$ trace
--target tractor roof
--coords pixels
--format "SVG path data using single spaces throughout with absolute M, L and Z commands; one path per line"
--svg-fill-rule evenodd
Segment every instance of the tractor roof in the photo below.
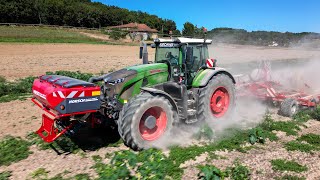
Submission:
M 167 39 L 159 38 L 154 40 L 155 43 L 197 43 L 195 44 L 200 43 L 211 44 L 212 42 L 212 40 L 210 39 L 199 39 L 189 38 L 179 37 L 177 38 L 171 39 Z

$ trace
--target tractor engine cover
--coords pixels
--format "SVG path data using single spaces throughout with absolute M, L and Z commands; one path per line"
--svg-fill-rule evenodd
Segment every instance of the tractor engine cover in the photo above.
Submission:
M 41 103 L 44 108 L 52 110 L 60 114 L 69 114 L 85 112 L 98 110 L 100 107 L 100 87 L 92 83 L 68 77 L 57 75 L 44 75 L 35 80 L 32 87 L 32 92 L 35 99 Z

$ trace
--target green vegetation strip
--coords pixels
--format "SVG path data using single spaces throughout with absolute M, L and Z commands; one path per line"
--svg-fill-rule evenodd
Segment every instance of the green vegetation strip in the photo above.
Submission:
M 303 135 L 295 140 L 293 141 L 291 141 L 285 144 L 284 147 L 289 151 L 297 151 L 306 152 L 308 153 L 314 151 L 319 151 L 320 149 L 320 135 L 310 133 L 310 134 Z
M 43 168 L 40 168 L 36 170 L 29 175 L 32 179 L 45 180 L 90 180 L 90 176 L 87 174 L 86 173 L 78 174 L 72 177 L 67 177 L 69 178 L 63 177 L 66 175 L 70 173 L 70 172 L 66 170 L 67 171 L 58 174 L 53 177 L 49 178 L 48 177 L 48 173 L 50 172 Z
M 281 177 L 277 177 L 274 179 L 279 180 L 304 180 L 307 178 L 297 176 L 289 175 L 285 175 Z
M 294 161 L 289 161 L 281 159 L 274 159 L 276 160 L 271 160 L 271 162 L 273 170 L 282 171 L 290 171 L 297 172 L 297 173 L 306 171 L 309 169 L 305 166 L 301 165 L 298 163 Z
M 39 27 L 27 27 L 7 26 L 0 26 L 0 42 L 12 42 L 35 43 L 90 43 L 88 44 L 104 43 L 106 43 L 98 39 L 88 37 L 79 33 L 80 32 L 70 30 L 57 28 Z
M 10 136 L 11 137 L 6 137 L 2 140 L 0 142 L 0 166 L 6 165 L 6 166 L 11 164 L 12 163 L 17 162 L 21 160 L 25 159 L 32 153 L 29 150 L 30 143 L 26 141 L 19 138 L 15 138 Z
M 193 145 L 194 146 L 182 147 L 174 146 L 170 148 L 170 152 L 168 156 L 166 156 L 160 151 L 151 149 L 137 153 L 129 151 L 122 151 L 118 152 L 113 156 L 106 154 L 105 158 L 111 158 L 111 163 L 107 164 L 103 163 L 103 158 L 98 156 L 93 157 L 96 163 L 94 167 L 99 175 L 100 179 L 115 179 L 124 177 L 139 178 L 145 178 L 147 173 L 151 173 L 150 179 L 164 179 L 169 178 L 176 179 L 180 179 L 183 173 L 183 169 L 180 168 L 180 165 L 189 160 L 195 159 L 198 156 L 206 152 L 212 152 L 220 150 L 236 150 L 242 152 L 246 152 L 246 148 L 241 145 L 248 141 L 252 144 L 257 143 L 264 143 L 266 138 L 272 141 L 279 139 L 272 131 L 274 130 L 283 131 L 289 134 L 296 134 L 300 130 L 299 125 L 308 120 L 306 117 L 311 118 L 311 115 L 299 114 L 294 121 L 286 122 L 288 123 L 279 122 L 275 122 L 270 115 L 266 115 L 263 122 L 255 128 L 247 130 L 240 130 L 232 129 L 226 130 L 229 134 L 218 137 L 219 141 L 201 146 Z M 218 178 L 229 177 L 232 179 L 249 179 L 250 173 L 249 169 L 237 162 L 232 166 L 223 171 L 213 166 L 207 165 L 198 167 L 200 171 L 199 178 L 204 179 L 214 179 Z M 299 172 L 306 171 L 308 168 L 292 161 L 274 160 L 272 162 L 274 170 L 283 170 Z M 314 146 L 319 143 L 317 140 L 318 136 L 313 134 L 310 134 L 297 138 L 301 141 L 306 141 Z M 194 137 L 204 137 L 209 140 L 213 133 L 204 126 L 200 133 L 196 133 Z M 158 162 L 155 164 L 149 164 L 149 162 Z
M 98 156 L 93 157 L 96 163 L 94 167 L 99 175 L 100 179 L 121 179 L 124 177 L 129 177 L 133 178 L 146 177 L 150 179 L 166 179 L 164 178 L 180 179 L 183 173 L 183 169 L 180 168 L 180 165 L 187 161 L 195 158 L 205 152 L 213 152 L 219 150 L 237 150 L 242 152 L 246 152 L 246 149 L 241 146 L 246 142 L 249 141 L 249 136 L 254 132 L 259 131 L 260 138 L 264 138 L 272 140 L 277 140 L 276 136 L 271 132 L 267 132 L 267 128 L 273 122 L 270 116 L 266 116 L 265 121 L 256 128 L 248 130 L 238 130 L 232 129 L 228 130 L 228 135 L 221 136 L 219 142 L 211 143 L 206 145 L 200 146 L 195 145 L 187 147 L 181 147 L 175 146 L 170 148 L 169 156 L 166 156 L 160 151 L 152 149 L 147 150 L 137 153 L 130 151 L 122 151 L 118 152 L 113 156 L 111 158 L 111 162 L 107 164 L 103 163 L 103 158 Z M 233 168 L 229 168 L 230 176 L 233 176 L 230 174 L 237 174 L 234 178 L 237 176 L 246 177 L 249 173 L 244 166 L 238 164 Z M 110 158 L 110 154 L 106 154 L 105 158 Z M 264 143 L 264 141 L 256 141 L 259 142 Z

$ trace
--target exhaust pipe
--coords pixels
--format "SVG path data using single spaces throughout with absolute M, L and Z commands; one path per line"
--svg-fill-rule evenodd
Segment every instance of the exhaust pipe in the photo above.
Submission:
M 147 43 L 143 42 L 142 42 L 140 46 L 140 49 L 139 58 L 142 59 L 142 63 L 144 64 L 148 64 L 149 63 L 148 58 Z

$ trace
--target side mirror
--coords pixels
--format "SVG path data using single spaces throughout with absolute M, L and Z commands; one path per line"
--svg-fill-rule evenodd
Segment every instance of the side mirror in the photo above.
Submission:
M 139 53 L 139 59 L 142 59 L 143 53 L 143 46 L 140 46 Z
M 166 58 L 168 59 L 171 58 L 172 54 L 171 52 L 166 52 L 165 57 Z
M 192 62 L 193 56 L 193 47 L 187 47 L 186 50 L 186 62 Z

